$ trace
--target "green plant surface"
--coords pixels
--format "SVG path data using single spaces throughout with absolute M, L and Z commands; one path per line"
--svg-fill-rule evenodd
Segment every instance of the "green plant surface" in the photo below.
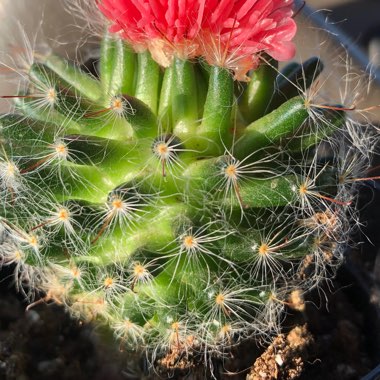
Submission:
M 343 259 L 343 250 L 349 242 L 350 231 L 357 226 L 355 204 L 356 190 L 369 159 L 367 154 L 372 141 L 369 132 L 353 121 L 343 105 L 319 103 L 312 98 L 314 91 L 308 89 L 324 67 L 315 57 L 304 64 L 294 63 L 279 72 L 275 61 L 264 58 L 258 70 L 249 72 L 250 84 L 236 82 L 230 70 L 201 61 L 176 58 L 168 68 L 159 67 L 147 51 L 136 53 L 124 42 L 107 32 L 102 41 L 98 75 L 94 77 L 56 55 L 48 55 L 35 60 L 28 68 L 29 87 L 15 97 L 15 112 L 0 117 L 0 189 L 2 197 L 0 227 L 9 237 L 0 247 L 2 264 L 15 266 L 15 283 L 29 294 L 31 307 L 40 302 L 63 304 L 73 315 L 86 321 L 95 319 L 109 326 L 127 349 L 148 351 L 154 357 L 192 355 L 199 353 L 207 356 L 220 355 L 242 339 L 269 334 L 279 328 L 282 313 L 292 292 L 306 292 L 332 275 Z M 331 154 L 323 156 L 319 151 L 328 144 Z M 35 290 L 42 291 L 42 299 L 33 300 Z

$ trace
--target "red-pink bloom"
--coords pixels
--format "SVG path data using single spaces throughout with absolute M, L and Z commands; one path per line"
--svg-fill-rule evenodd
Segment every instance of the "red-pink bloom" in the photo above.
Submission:
M 287 60 L 293 57 L 295 50 L 294 45 L 291 41 L 296 31 L 296 25 L 293 19 L 293 0 L 99 0 L 99 8 L 112 23 L 110 30 L 114 32 L 119 32 L 130 44 L 138 49 L 143 48 L 150 50 L 154 59 L 164 66 L 168 66 L 174 56 L 185 58 L 191 58 L 197 56 L 203 56 L 210 64 L 226 67 L 233 70 L 237 79 L 244 80 L 246 72 L 259 64 L 259 54 L 264 52 L 278 60 Z

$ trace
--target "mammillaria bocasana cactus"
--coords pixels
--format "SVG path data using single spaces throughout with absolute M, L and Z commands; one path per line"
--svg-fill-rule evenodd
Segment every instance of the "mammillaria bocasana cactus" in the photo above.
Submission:
M 2 244 L 0 250 L 3 265 L 14 264 L 16 285 L 30 297 L 29 308 L 42 301 L 63 304 L 75 316 L 87 320 L 98 319 L 109 325 L 127 348 L 159 355 L 218 355 L 244 338 L 269 333 L 278 327 L 282 311 L 292 293 L 311 289 L 339 265 L 351 229 L 356 226 L 355 190 L 367 163 L 370 140 L 366 129 L 349 118 L 352 106 L 318 99 L 315 81 L 324 65 L 315 57 L 302 64 L 292 63 L 279 72 L 277 62 L 291 59 L 295 53 L 292 41 L 295 31 L 293 0 L 233 0 L 151 1 L 103 0 L 91 2 L 107 30 L 101 44 L 101 53 L 96 77 L 50 53 L 35 57 L 22 74 L 28 85 L 18 94 L 2 96 L 15 100 L 15 113 L 1 115 L 0 171 Z M 319 154 L 321 144 L 329 146 L 330 155 Z M 43 291 L 43 298 L 33 299 L 35 289 Z

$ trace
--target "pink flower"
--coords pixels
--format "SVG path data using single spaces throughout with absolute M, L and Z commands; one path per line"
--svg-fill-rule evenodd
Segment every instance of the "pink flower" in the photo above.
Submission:
M 185 59 L 202 56 L 212 65 L 222 66 L 233 70 L 237 79 L 244 80 L 247 71 L 258 66 L 261 53 L 265 53 L 280 61 L 291 59 L 294 55 L 296 49 L 291 41 L 296 32 L 296 25 L 293 19 L 293 0 L 99 0 L 99 8 L 112 23 L 110 31 L 117 32 L 138 50 L 143 49 L 149 49 L 154 59 L 163 66 L 168 66 L 175 55 Z

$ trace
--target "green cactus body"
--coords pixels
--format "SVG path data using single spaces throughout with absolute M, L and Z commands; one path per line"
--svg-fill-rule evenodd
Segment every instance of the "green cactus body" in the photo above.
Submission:
M 284 80 L 284 73 L 279 78 L 284 89 L 277 92 L 275 63 L 252 72 L 249 86 L 238 85 L 226 68 L 176 58 L 166 70 L 152 60 L 148 52 L 135 53 L 122 41 L 107 34 L 102 43 L 98 78 L 94 78 L 59 57 L 51 55 L 29 67 L 30 85 L 25 97 L 16 98 L 16 114 L 1 117 L 0 181 L 2 200 L 0 225 L 6 237 L 1 249 L 3 263 L 14 263 L 17 284 L 43 290 L 43 301 L 63 304 L 75 315 L 86 320 L 96 318 L 108 324 L 127 347 L 133 350 L 145 349 L 158 355 L 195 352 L 219 353 L 241 338 L 269 332 L 277 327 L 279 315 L 292 291 L 313 287 L 341 258 L 340 241 L 350 228 L 346 221 L 355 184 L 340 183 L 336 157 L 321 164 L 315 152 L 319 144 L 345 128 L 346 118 L 341 109 L 317 109 Z M 302 65 L 292 65 L 290 72 L 297 79 L 303 70 Z M 308 87 L 316 74 L 314 68 L 303 81 Z M 286 101 L 286 90 L 293 96 Z

